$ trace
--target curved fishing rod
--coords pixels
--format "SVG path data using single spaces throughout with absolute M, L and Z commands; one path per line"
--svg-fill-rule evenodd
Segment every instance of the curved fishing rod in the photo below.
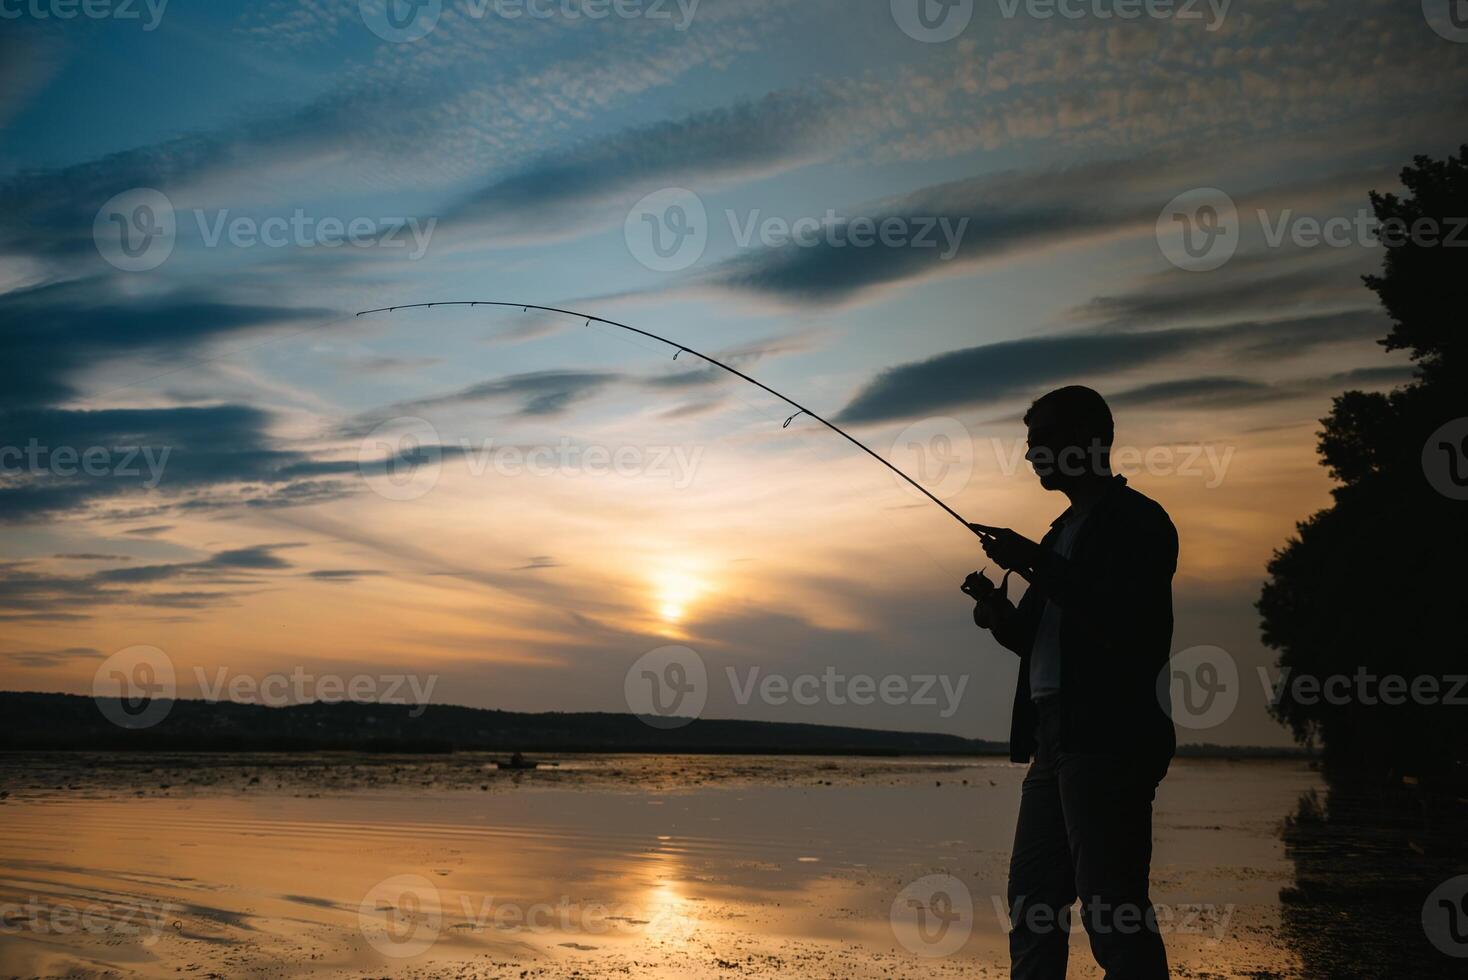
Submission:
M 559 314 L 608 325 L 650 338 L 676 349 L 674 360 L 682 353 L 688 353 L 754 385 L 797 409 L 795 414 L 786 419 L 782 427 L 786 428 L 801 415 L 806 415 L 839 435 L 890 470 L 917 490 L 971 532 L 982 538 L 984 534 L 936 496 L 896 466 L 835 424 L 766 384 L 713 357 L 657 334 L 623 323 L 571 310 L 540 305 L 494 301 L 447 301 L 441 302 L 406 304 L 357 312 L 357 316 L 408 309 L 427 308 L 438 306 L 483 306 L 521 309 L 527 312 L 533 310 Z

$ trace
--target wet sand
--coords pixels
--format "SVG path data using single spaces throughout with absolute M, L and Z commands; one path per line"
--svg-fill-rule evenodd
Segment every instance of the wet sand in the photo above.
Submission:
M 42 976 L 763 977 L 1007 976 L 1002 894 L 1022 768 L 998 760 L 703 757 L 561 757 L 559 766 L 516 775 L 493 771 L 487 757 L 394 758 L 343 756 L 43 756 L 0 758 L 4 837 L 0 844 L 0 975 Z M 1294 878 L 1279 832 L 1303 793 L 1319 786 L 1318 777 L 1299 762 L 1179 760 L 1164 785 L 1157 806 L 1154 900 L 1174 915 L 1166 937 L 1177 977 L 1297 977 L 1301 965 L 1282 937 L 1280 893 Z M 945 877 L 953 876 L 954 916 L 914 924 L 909 900 Z M 1071 976 L 1099 976 L 1077 929 Z

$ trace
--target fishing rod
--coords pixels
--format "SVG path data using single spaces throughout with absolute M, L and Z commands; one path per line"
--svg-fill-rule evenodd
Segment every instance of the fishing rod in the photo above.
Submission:
M 454 306 L 519 308 L 527 312 L 534 310 L 584 319 L 588 325 L 595 322 L 622 329 L 655 340 L 675 349 L 674 360 L 684 353 L 688 353 L 761 389 L 798 410 L 784 421 L 782 428 L 788 428 L 800 415 L 806 415 L 842 437 L 912 486 L 972 533 L 982 538 L 991 537 L 988 530 L 972 524 L 906 473 L 837 425 L 787 396 L 745 373 L 711 356 L 657 334 L 620 322 L 571 310 L 540 305 L 494 301 L 448 301 L 399 305 L 357 312 L 358 317 L 378 313 L 391 313 L 399 310 Z

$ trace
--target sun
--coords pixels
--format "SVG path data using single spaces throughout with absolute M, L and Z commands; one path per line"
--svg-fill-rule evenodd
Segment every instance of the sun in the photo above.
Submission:
M 692 605 L 707 592 L 707 585 L 697 574 L 686 569 L 667 569 L 653 576 L 653 596 L 658 618 L 668 627 L 676 627 L 685 620 Z

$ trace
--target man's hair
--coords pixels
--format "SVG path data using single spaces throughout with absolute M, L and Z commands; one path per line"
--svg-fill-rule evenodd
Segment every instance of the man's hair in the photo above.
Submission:
M 1093 439 L 1105 447 L 1110 447 L 1114 439 L 1114 422 L 1109 406 L 1101 395 L 1093 389 L 1082 386 L 1066 386 L 1047 393 L 1034 402 L 1024 416 L 1023 421 L 1028 426 L 1037 410 L 1043 409 L 1052 412 L 1069 432 L 1089 444 Z

